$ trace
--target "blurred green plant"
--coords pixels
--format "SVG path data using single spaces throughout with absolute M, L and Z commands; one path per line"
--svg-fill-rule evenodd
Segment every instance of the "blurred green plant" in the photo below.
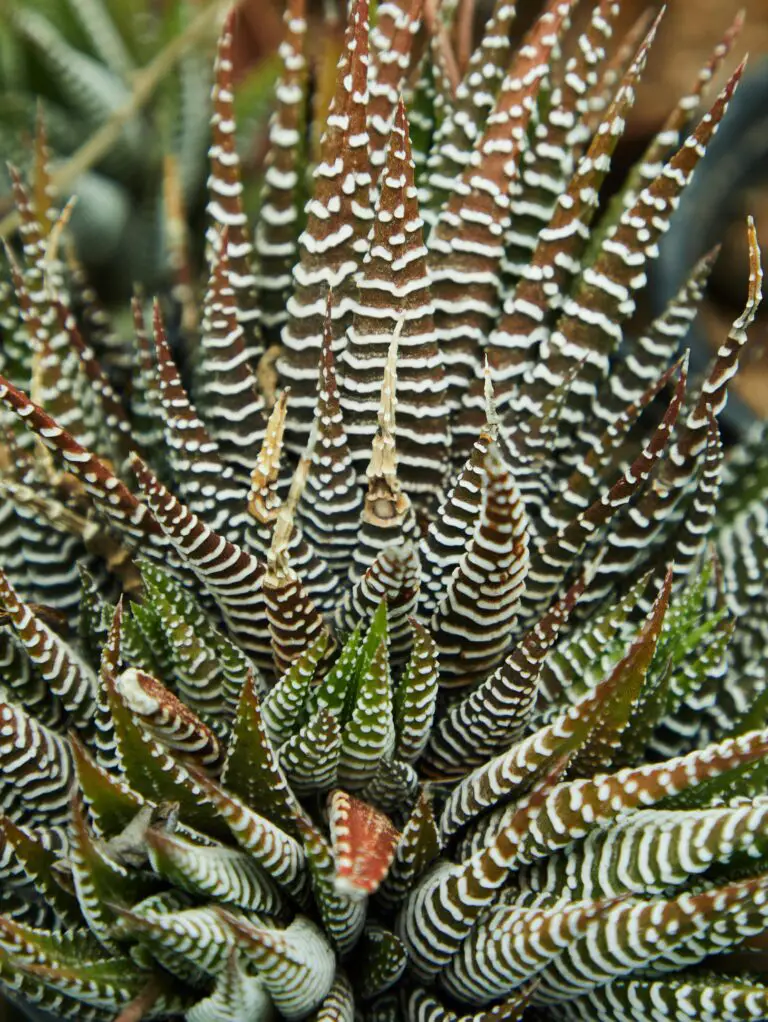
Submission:
M 57 183 L 62 193 L 78 197 L 71 224 L 79 256 L 106 298 L 123 297 L 137 280 L 154 289 L 166 282 L 169 268 L 167 173 L 170 154 L 179 208 L 191 219 L 200 213 L 204 194 L 210 110 L 210 55 L 217 28 L 218 0 L 205 6 L 184 0 L 138 0 L 130 5 L 116 0 L 5 0 L 0 3 L 0 146 L 6 159 L 23 166 L 29 161 L 31 133 L 38 107 L 46 126 L 54 174 L 75 154 L 84 153 L 76 178 Z M 268 61 L 255 67 L 240 91 L 243 135 L 256 136 L 266 122 L 274 66 Z M 107 144 L 88 152 L 90 140 L 112 125 Z M 0 203 L 10 208 L 10 186 L 6 178 Z

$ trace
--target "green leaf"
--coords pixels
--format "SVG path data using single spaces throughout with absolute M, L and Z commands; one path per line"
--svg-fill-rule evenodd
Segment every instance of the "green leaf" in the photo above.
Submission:
M 253 858 L 242 852 L 221 846 L 201 847 L 176 836 L 151 829 L 146 833 L 150 862 L 156 873 L 180 889 L 203 898 L 269 914 L 275 914 L 281 909 L 283 902 L 275 885 L 259 868 Z
M 337 717 L 328 709 L 322 708 L 280 750 L 280 763 L 293 790 L 298 796 L 317 790 L 328 790 L 336 782 L 342 747 L 342 732 Z
M 190 775 L 189 770 L 178 762 L 136 722 L 117 689 L 115 682 L 107 680 L 105 687 L 108 702 L 113 721 L 116 742 L 122 767 L 128 784 L 147 799 L 157 802 L 178 803 L 182 821 L 215 837 L 226 837 L 227 829 L 216 810 Z
M 79 564 L 81 583 L 81 591 L 80 610 L 78 620 L 78 629 L 81 645 L 93 670 L 98 670 L 102 649 L 107 639 L 113 612 L 111 607 L 102 599 L 96 581 L 83 565 Z
M 328 633 L 322 632 L 311 646 L 291 664 L 289 668 L 270 691 L 264 702 L 262 709 L 265 727 L 275 747 L 279 748 L 305 723 L 307 702 L 311 684 L 314 678 L 318 663 L 322 660 L 328 646 L 329 638 Z
M 402 975 L 407 963 L 407 957 L 403 943 L 392 933 L 375 922 L 365 928 L 359 949 L 361 968 L 355 974 L 355 983 L 363 998 L 370 999 L 386 991 L 396 984 Z
M 300 823 L 304 846 L 312 878 L 313 896 L 321 916 L 325 930 L 342 956 L 346 955 L 354 946 L 361 936 L 366 916 L 366 899 L 362 897 L 352 897 L 336 888 L 336 865 L 331 847 L 317 828 L 309 820 Z
M 412 763 L 420 756 L 429 740 L 436 709 L 439 669 L 436 645 L 426 629 L 414 619 L 410 619 L 413 630 L 413 648 L 404 672 L 395 690 L 393 700 L 393 714 L 396 733 L 395 757 Z
M 141 568 L 147 600 L 156 614 L 167 645 L 174 684 L 181 698 L 207 721 L 220 725 L 234 716 L 240 692 L 250 671 L 256 671 L 240 650 L 215 628 L 192 595 L 165 571 L 150 563 L 142 562 Z M 256 673 L 260 690 L 264 685 Z
M 382 637 L 376 651 L 371 658 L 367 658 L 367 645 L 363 650 L 363 658 L 366 662 L 351 717 L 343 729 L 341 754 L 339 762 L 338 779 L 341 785 L 353 791 L 364 787 L 374 776 L 381 760 L 392 755 L 395 743 L 394 724 L 392 718 L 392 698 L 387 651 L 386 638 Z
M 279 1013 L 291 1022 L 306 1015 L 321 1003 L 331 988 L 335 974 L 335 957 L 322 932 L 308 919 L 298 915 L 285 930 L 275 930 L 250 924 L 243 917 L 235 918 L 229 913 L 221 912 L 222 916 L 235 931 L 239 945 L 246 959 L 260 974 Z
M 309 714 L 313 716 L 320 710 L 324 710 L 345 721 L 353 705 L 358 667 L 363 655 L 359 629 L 356 629 L 345 642 L 336 662 L 314 691 L 310 693 L 310 697 L 307 709 Z
M 440 839 L 431 804 L 423 791 L 417 801 L 402 832 L 395 850 L 394 858 L 387 875 L 382 883 L 376 896 L 387 908 L 394 908 L 400 904 L 422 874 L 440 856 L 441 848 Z
M 268 820 L 249 808 L 241 801 L 210 779 L 198 773 L 197 782 L 239 846 L 251 855 L 259 866 L 279 885 L 300 902 L 305 898 L 308 879 L 304 854 L 299 842 Z
M 223 776 L 223 780 L 228 790 L 243 800 L 247 805 L 268 817 L 289 832 L 297 836 L 296 821 L 304 813 L 291 790 L 276 758 L 264 721 L 253 676 L 249 676 L 242 690 L 236 718 L 233 725 Z
M 47 847 L 34 832 L 29 832 L 17 826 L 8 817 L 2 817 L 0 821 L 3 837 L 44 902 L 52 908 L 60 920 L 69 926 L 82 926 L 83 918 L 76 896 L 62 884 L 60 875 L 56 870 L 56 865 L 60 862 L 61 856 L 60 851 Z
M 198 1001 L 185 1015 L 185 1022 L 210 1022 L 214 1019 L 218 1022 L 249 1022 L 267 1017 L 271 1009 L 270 999 L 262 979 L 258 976 L 252 975 L 244 969 L 239 955 L 234 950 L 228 959 L 225 967 L 217 974 L 213 992 L 208 996 Z
M 565 1019 L 589 1021 L 603 1017 L 620 1018 L 626 1022 L 646 1022 L 653 1012 L 662 1012 L 665 1019 L 695 1018 L 700 1022 L 719 1022 L 726 1017 L 737 1020 L 759 1019 L 768 1012 L 768 988 L 758 978 L 720 975 L 714 973 L 688 972 L 677 975 L 660 977 L 628 977 L 615 980 L 569 1002 Z
M 158 889 L 159 883 L 153 878 L 130 871 L 112 858 L 105 849 L 91 834 L 84 819 L 80 805 L 76 798 L 73 802 L 71 831 L 72 837 L 71 864 L 76 896 L 82 913 L 95 937 L 109 950 L 119 950 L 119 945 L 112 936 L 112 927 L 117 917 L 115 907 L 127 907 L 148 896 Z
M 155 910 L 151 907 L 138 905 L 134 910 L 123 909 L 119 911 L 119 932 L 123 939 L 130 938 L 139 941 L 164 968 L 188 983 L 197 986 L 208 976 L 214 976 L 224 968 L 235 947 L 234 934 L 214 907 Z
M 113 776 L 106 770 L 94 761 L 89 753 L 79 741 L 72 739 L 72 747 L 78 787 L 101 835 L 111 836 L 123 830 L 147 802 L 142 796 L 133 790 L 122 780 Z
M 588 776 L 622 762 L 626 755 L 622 746 L 622 735 L 626 730 L 638 727 L 643 735 L 649 734 L 652 727 L 647 727 L 643 717 L 655 709 L 660 712 L 662 704 L 653 700 L 652 694 L 643 700 L 646 676 L 655 652 L 670 598 L 673 575 L 671 567 L 667 572 L 664 584 L 655 601 L 639 634 L 610 676 L 594 690 L 598 699 L 597 720 L 585 742 L 578 749 L 570 767 L 574 775 Z M 652 715 L 650 721 L 651 726 L 656 722 Z

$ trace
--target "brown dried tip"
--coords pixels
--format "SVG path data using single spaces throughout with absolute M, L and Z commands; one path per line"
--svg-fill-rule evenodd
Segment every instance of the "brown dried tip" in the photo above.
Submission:
M 273 408 L 268 421 L 264 439 L 251 475 L 251 484 L 248 500 L 248 511 L 259 524 L 265 525 L 275 521 L 279 508 L 279 502 L 276 496 L 275 489 L 278 479 L 282 453 L 289 389 L 285 388 L 280 394 Z
M 50 230 L 46 245 L 44 263 L 46 266 L 57 260 L 58 256 L 58 249 L 65 231 L 69 224 L 70 220 L 78 199 L 77 195 L 72 195 L 68 200 L 53 224 Z
M 289 492 L 285 502 L 277 513 L 270 548 L 267 555 L 267 560 L 271 585 L 275 585 L 277 580 L 286 580 L 294 577 L 288 563 L 288 549 L 293 532 L 296 509 L 303 494 L 311 466 L 318 433 L 318 424 L 316 419 L 313 424 L 305 451 L 300 460 L 293 475 Z
M 761 262 L 761 253 L 754 218 L 750 215 L 747 219 L 747 226 L 749 257 L 749 280 L 747 305 L 742 315 L 744 319 L 753 318 L 762 300 L 762 290 L 763 272 Z
M 179 753 L 190 756 L 210 771 L 218 771 L 223 763 L 223 751 L 219 741 L 211 729 L 197 718 L 191 709 L 154 677 L 146 672 L 135 668 L 127 668 L 114 679 L 114 688 L 134 717 L 142 720 L 154 734 L 158 734 L 162 741 Z
M 395 519 L 403 519 L 410 507 L 410 500 L 403 491 L 397 475 L 397 454 L 395 440 L 396 376 L 398 341 L 405 321 L 401 318 L 398 322 L 391 341 L 383 376 L 380 405 L 378 415 L 378 428 L 372 444 L 372 454 L 367 470 L 368 487 L 363 508 L 363 518 L 374 525 L 392 526 Z
M 486 353 L 485 358 L 483 374 L 484 378 L 484 394 L 486 417 L 486 424 L 489 431 L 495 436 L 501 422 L 497 409 L 492 377 L 493 371 L 489 362 L 488 356 Z
M 720 47 L 727 52 L 739 36 L 745 24 L 747 13 L 746 8 L 742 7 L 737 11 L 731 24 L 724 34 Z
M 372 455 L 367 471 L 369 481 L 376 479 L 385 480 L 393 490 L 400 488 L 397 478 L 397 458 L 395 442 L 395 419 L 396 397 L 397 357 L 398 342 L 404 326 L 404 321 L 402 317 L 397 324 L 389 348 L 383 375 L 380 404 L 378 414 L 378 429 L 373 441 Z

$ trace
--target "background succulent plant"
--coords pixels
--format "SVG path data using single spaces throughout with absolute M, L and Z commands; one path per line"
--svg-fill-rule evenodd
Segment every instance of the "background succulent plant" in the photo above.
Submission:
M 79 174 L 72 187 L 78 201 L 69 224 L 79 256 L 103 297 L 123 303 L 137 280 L 152 288 L 167 287 L 174 238 L 168 238 L 179 212 L 197 225 L 204 195 L 210 112 L 210 55 L 213 33 L 191 45 L 164 77 L 149 100 L 128 119 L 112 145 L 96 165 Z M 0 6 L 0 88 L 3 92 L 0 139 L 5 157 L 23 166 L 37 107 L 42 111 L 52 152 L 52 167 L 56 169 L 131 101 L 137 81 L 198 14 L 201 7 L 182 0 L 159 3 L 143 0 L 129 6 L 107 0 L 35 0 L 22 4 L 10 3 Z M 275 73 L 272 61 L 242 76 L 241 93 L 248 106 L 243 128 L 252 136 L 257 135 L 268 114 L 269 87 Z
M 768 915 L 765 429 L 724 456 L 717 420 L 762 295 L 758 244 L 750 222 L 748 300 L 703 378 L 689 382 L 682 344 L 712 261 L 705 259 L 658 319 L 639 332 L 631 324 L 649 261 L 741 78 L 741 64 L 702 117 L 691 115 L 736 37 L 732 29 L 612 204 L 598 199 L 658 23 L 612 42 L 617 2 L 600 0 L 572 51 L 562 50 L 574 2 L 553 0 L 517 49 L 509 43 L 514 7 L 499 0 L 476 51 L 452 44 L 461 26 L 405 0 L 380 3 L 371 24 L 367 0 L 354 0 L 304 219 L 308 93 L 302 0 L 290 0 L 258 224 L 249 228 L 234 133 L 230 16 L 222 31 L 214 75 L 207 246 L 210 266 L 185 381 L 175 361 L 160 305 L 135 300 L 131 393 L 120 394 L 98 355 L 106 327 L 60 254 L 65 229 L 51 210 L 43 143 L 30 186 L 12 174 L 22 230 L 2 308 L 4 444 L 1 514 L 0 981 L 16 1000 L 78 1021 L 178 1017 L 194 1022 L 296 1019 L 446 1022 L 450 1019 L 766 1019 L 768 992 L 757 967 Z

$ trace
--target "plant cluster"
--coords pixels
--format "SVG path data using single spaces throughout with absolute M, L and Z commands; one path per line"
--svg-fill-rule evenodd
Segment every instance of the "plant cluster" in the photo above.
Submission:
M 235 136 L 231 51 L 234 15 L 224 24 L 215 65 L 207 234 L 209 269 L 196 337 L 173 339 L 161 304 L 134 299 L 131 389 L 122 392 L 102 359 L 109 322 L 62 255 L 67 223 L 53 208 L 45 140 L 39 136 L 31 179 L 11 170 L 22 227 L 1 298 L 3 446 L 0 479 L 0 982 L 12 999 L 79 1022 L 183 1017 L 188 1022 L 510 1020 L 756 1020 L 768 1018 L 768 988 L 758 967 L 768 925 L 767 459 L 763 426 L 725 455 L 717 422 L 762 295 L 758 239 L 750 222 L 748 302 L 701 379 L 689 381 L 683 344 L 715 257 L 706 255 L 660 318 L 637 330 L 635 308 L 658 244 L 743 75 L 740 64 L 703 116 L 693 116 L 739 31 L 734 24 L 611 203 L 599 197 L 659 23 L 645 19 L 616 44 L 617 1 L 601 0 L 572 41 L 573 0 L 552 0 L 517 48 L 511 44 L 515 5 L 498 0 L 477 49 L 468 50 L 462 12 L 409 0 L 353 1 L 316 166 L 308 164 L 313 84 L 307 70 L 303 0 L 289 0 L 258 222 L 249 227 Z M 186 343 L 188 375 L 173 355 Z

